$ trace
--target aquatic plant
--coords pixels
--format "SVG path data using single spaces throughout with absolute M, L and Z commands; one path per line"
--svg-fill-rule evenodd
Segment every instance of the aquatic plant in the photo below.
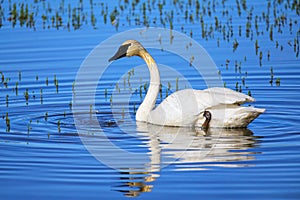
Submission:
M 11 127 L 10 123 L 10 119 L 7 111 L 5 116 L 6 126 L 6 132 L 10 132 Z
M 48 119 L 48 112 L 46 112 L 44 118 L 46 122 Z
M 272 86 L 274 76 L 273 67 L 271 67 L 270 70 L 270 74 L 271 78 L 270 76 L 270 81 L 269 81 Z
M 58 89 L 59 87 L 58 82 L 58 78 L 57 80 L 56 75 L 54 75 L 54 84 L 56 88 L 56 93 L 58 93 Z
M 234 53 L 239 45 L 238 41 L 235 39 L 233 43 L 233 51 Z
M 27 133 L 29 136 L 31 129 L 32 131 L 32 129 L 31 125 L 32 121 L 31 119 L 27 125 Z
M 0 72 L 1 78 L 1 83 L 4 83 L 5 78 L 3 72 Z
M 15 87 L 15 93 L 17 97 L 18 95 L 18 88 L 19 84 L 20 83 L 16 82 Z
M 61 133 L 61 121 L 59 120 L 58 119 L 57 124 L 58 133 Z
M 108 92 L 106 88 L 104 92 L 105 99 L 107 99 Z
M 24 96 L 26 101 L 26 105 L 28 105 L 29 96 L 28 89 L 26 89 L 25 93 L 24 91 Z
M 281 82 L 280 83 L 280 78 L 276 78 L 276 82 L 275 80 L 276 86 L 280 86 Z
M 72 110 L 72 105 L 73 105 L 71 100 L 69 103 L 69 109 Z

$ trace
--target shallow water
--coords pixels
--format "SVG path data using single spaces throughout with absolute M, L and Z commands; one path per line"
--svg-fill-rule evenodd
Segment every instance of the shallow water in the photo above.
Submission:
M 253 39 L 246 37 L 245 28 L 247 12 L 242 10 L 242 16 L 237 18 L 236 1 L 229 1 L 224 8 L 218 0 L 211 18 L 206 14 L 204 18 L 206 24 L 214 23 L 214 15 L 222 19 L 222 11 L 228 10 L 229 17 L 223 17 L 223 24 L 232 15 L 233 21 L 234 36 L 224 41 L 222 33 L 214 32 L 215 36 L 202 37 L 199 20 L 193 23 L 183 17 L 185 5 L 181 8 L 178 4 L 173 23 L 175 30 L 185 32 L 188 36 L 192 30 L 193 38 L 205 48 L 216 64 L 221 73 L 220 77 L 227 87 L 233 89 L 241 87 L 243 93 L 250 93 L 257 101 L 251 105 L 266 108 L 266 112 L 257 119 L 246 129 L 223 130 L 219 129 L 210 129 L 206 132 L 189 128 L 171 128 L 135 123 L 134 118 L 135 111 L 145 95 L 144 85 L 148 83 L 147 76 L 138 71 L 143 63 L 139 58 L 124 59 L 112 63 L 99 81 L 95 95 L 95 105 L 87 108 L 80 113 L 73 113 L 72 107 L 74 102 L 74 81 L 82 63 L 88 54 L 100 43 L 116 33 L 133 28 L 142 28 L 142 24 L 130 24 L 125 20 L 125 16 L 136 16 L 136 13 L 123 11 L 118 30 L 109 21 L 103 25 L 102 16 L 96 12 L 97 21 L 95 30 L 89 21 L 78 29 L 63 27 L 52 27 L 43 29 L 42 20 L 36 21 L 36 29 L 17 26 L 13 28 L 9 19 L 9 2 L 2 3 L 1 8 L 5 13 L 0 32 L 0 71 L 4 78 L 0 83 L 0 195 L 1 199 L 35 198 L 40 199 L 64 198 L 73 199 L 113 199 L 131 196 L 137 196 L 144 199 L 162 198 L 185 199 L 212 199 L 216 198 L 229 199 L 298 199 L 300 195 L 300 137 L 299 133 L 300 111 L 300 78 L 299 58 L 294 48 L 294 38 L 299 39 L 299 17 L 295 11 L 272 3 L 270 14 L 276 6 L 278 17 L 282 12 L 287 18 L 286 25 L 282 27 L 283 33 L 279 33 L 274 26 L 272 42 L 265 28 L 266 24 L 262 19 L 258 25 L 264 33 L 258 36 L 253 31 Z M 175 91 L 176 75 L 170 75 L 164 66 L 170 66 L 182 74 L 194 89 L 203 89 L 208 86 L 189 64 L 177 55 L 159 50 L 151 49 L 149 51 L 161 66 L 162 80 L 166 80 L 158 104 L 166 95 L 167 81 L 172 85 L 168 93 Z M 247 10 L 253 8 L 252 31 L 255 16 L 267 11 L 267 4 L 259 1 L 247 2 Z M 107 138 L 113 146 L 129 152 L 130 157 L 119 157 L 107 145 Z M 36 3 L 25 1 L 39 10 L 38 16 L 45 12 L 44 2 Z M 133 90 L 129 103 L 122 92 L 130 90 L 128 79 L 129 71 Z M 154 6 L 152 16 L 157 18 L 156 26 L 162 27 L 158 8 Z M 89 1 L 84 1 L 84 13 L 90 13 Z M 171 3 L 164 6 L 164 11 L 169 12 L 175 7 Z M 74 120 L 75 115 L 86 126 L 78 127 Z M 179 90 L 187 86 L 183 79 L 179 79 Z M 233 52 L 233 42 L 235 37 L 239 43 L 237 49 Z M 102 8 L 100 2 L 94 1 L 94 10 Z M 256 39 L 260 47 L 256 56 L 255 52 L 255 43 Z M 259 51 L 263 52 L 262 66 L 259 62 Z M 60 2 L 56 2 L 51 5 L 53 9 L 58 8 Z M 108 6 L 109 14 L 118 4 Z M 242 25 L 242 36 L 238 35 L 238 26 Z M 291 20 L 295 21 L 291 31 L 288 24 Z M 275 77 L 271 85 L 271 67 Z M 62 14 L 63 19 L 67 19 L 67 11 Z M 112 44 L 114 52 L 119 44 Z M 111 56 L 104 53 L 105 61 Z M 98 129 L 95 122 L 99 123 L 102 130 Z M 143 84 L 138 83 L 142 75 Z M 271 59 L 266 58 L 269 50 Z M 128 106 L 128 113 L 122 111 Z M 280 82 L 276 83 L 276 78 L 280 78 Z M 64 11 L 68 7 L 66 1 Z M 186 44 L 182 44 L 182 48 L 186 48 Z M 138 11 L 142 4 L 136 7 Z M 276 40 L 279 45 L 276 49 Z

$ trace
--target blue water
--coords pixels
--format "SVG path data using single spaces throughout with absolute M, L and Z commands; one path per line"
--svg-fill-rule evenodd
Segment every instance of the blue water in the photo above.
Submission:
M 157 3 L 150 4 L 151 12 L 147 18 L 150 26 L 170 28 L 167 17 L 174 10 L 173 29 L 189 36 L 191 31 L 194 40 L 201 44 L 211 57 L 220 71 L 220 79 L 229 89 L 241 88 L 246 95 L 250 91 L 256 102 L 252 104 L 257 107 L 266 108 L 266 112 L 249 125 L 248 129 L 226 130 L 211 130 L 206 134 L 192 129 L 164 128 L 142 124 L 135 124 L 134 119 L 135 111 L 145 95 L 144 84 L 148 84 L 147 75 L 143 74 L 141 88 L 131 94 L 127 112 L 122 117 L 122 111 L 128 102 L 117 92 L 116 83 L 122 92 L 130 88 L 127 82 L 123 86 L 123 78 L 128 78 L 128 72 L 135 68 L 135 74 L 130 76 L 134 86 L 141 77 L 135 67 L 144 64 L 139 58 L 122 59 L 112 63 L 97 83 L 94 106 L 78 114 L 85 126 L 80 128 L 75 124 L 72 106 L 74 102 L 74 82 L 83 61 L 95 47 L 113 35 L 134 28 L 145 28 L 142 15 L 143 2 L 139 3 L 134 10 L 131 4 L 113 2 L 108 4 L 106 25 L 101 11 L 106 6 L 99 1 L 93 1 L 96 24 L 92 24 L 90 18 L 90 1 L 83 1 L 82 14 L 86 15 L 81 26 L 76 31 L 73 25 L 68 28 L 68 0 L 60 9 L 61 1 L 54 2 L 49 5 L 45 2 L 24 1 L 35 14 L 35 28 L 20 26 L 19 22 L 12 28 L 9 9 L 15 2 L 19 10 L 22 2 L 16 1 L 1 3 L 0 58 L 0 83 L 0 199 L 84 199 L 120 199 L 130 197 L 136 197 L 142 199 L 201 199 L 300 199 L 300 134 L 299 130 L 300 114 L 300 72 L 298 55 L 299 41 L 294 49 L 295 40 L 299 40 L 299 15 L 291 4 L 270 2 L 270 24 L 274 24 L 274 8 L 277 17 L 283 15 L 287 19 L 284 26 L 273 27 L 273 42 L 261 13 L 267 13 L 267 2 L 255 1 L 247 2 L 246 12 L 240 2 L 241 16 L 238 16 L 236 1 L 229 1 L 223 6 L 221 1 L 201 2 L 200 6 L 206 26 L 215 25 L 215 15 L 228 32 L 227 22 L 233 27 L 233 36 L 223 38 L 223 31 L 214 30 L 212 35 L 202 36 L 201 21 L 196 16 L 196 4 L 194 0 L 190 7 L 187 2 L 174 5 L 172 0 L 163 6 L 162 21 Z M 148 50 L 159 64 L 173 67 L 184 76 L 194 89 L 204 89 L 208 86 L 189 63 L 175 54 L 155 49 Z M 112 151 L 104 151 L 106 147 L 102 136 L 103 132 L 113 145 L 132 153 L 142 155 L 144 159 L 136 160 L 131 157 L 117 158 Z M 168 93 L 175 91 L 176 76 L 164 73 L 165 68 L 161 67 L 161 73 L 163 78 L 171 83 L 171 89 Z M 56 10 L 63 17 L 63 26 L 52 27 L 51 16 L 55 16 Z M 120 13 L 118 26 L 112 25 L 109 18 L 116 5 Z M 247 15 L 253 7 L 251 25 L 253 37 L 246 35 Z M 94 148 L 100 148 L 100 154 L 94 155 L 85 141 L 91 142 Z M 49 16 L 44 29 L 41 16 L 45 13 Z M 255 29 L 255 16 L 257 16 L 259 31 L 264 34 L 257 35 Z M 107 165 L 107 159 L 119 164 L 119 168 Z M 167 87 L 166 83 L 158 103 L 165 98 Z M 101 59 L 107 60 L 113 55 L 107 55 L 104 48 Z M 193 16 L 193 22 L 189 17 L 185 19 L 186 7 Z M 181 78 L 179 79 L 179 90 L 187 87 Z M 98 130 L 90 116 L 100 124 L 102 130 Z M 120 44 L 112 44 L 112 52 L 116 51 Z M 239 44 L 234 52 L 233 45 L 235 38 Z M 81 7 L 79 2 L 71 5 L 71 10 L 75 7 Z M 255 50 L 256 39 L 259 46 L 257 56 Z M 263 54 L 260 67 L 259 51 Z M 272 67 L 274 79 L 270 84 Z M 222 16 L 222 12 L 228 10 L 228 15 Z M 120 5 L 126 5 L 123 12 Z M 293 21 L 292 30 L 288 24 Z M 24 97 L 27 89 L 28 100 Z M 239 37 L 239 25 L 242 33 Z M 186 44 L 182 43 L 182 48 L 186 48 Z M 209 7 L 212 14 L 208 14 Z

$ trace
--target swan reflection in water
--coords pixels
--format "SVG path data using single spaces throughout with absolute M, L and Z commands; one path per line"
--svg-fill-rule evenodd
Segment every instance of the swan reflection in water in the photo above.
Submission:
M 142 123 L 137 123 L 138 137 L 148 138 L 147 144 L 149 152 L 149 163 L 144 163 L 144 171 L 137 167 L 136 170 L 130 166 L 127 170 L 123 168 L 121 174 L 121 184 L 114 186 L 114 190 L 122 192 L 126 196 L 134 197 L 139 195 L 144 192 L 150 192 L 153 188 L 153 182 L 159 177 L 159 173 L 162 168 L 172 164 L 171 170 L 204 170 L 213 167 L 243 167 L 251 165 L 247 161 L 256 159 L 253 155 L 258 152 L 252 152 L 248 148 L 253 148 L 257 143 L 257 139 L 249 129 L 215 129 L 211 128 L 206 131 L 200 129 L 173 127 L 166 127 Z

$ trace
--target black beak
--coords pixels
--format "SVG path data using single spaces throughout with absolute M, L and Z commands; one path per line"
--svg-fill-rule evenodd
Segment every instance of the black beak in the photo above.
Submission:
M 117 60 L 118 59 L 126 56 L 127 52 L 128 49 L 131 44 L 127 44 L 120 46 L 118 50 L 114 56 L 109 59 L 109 62 L 114 61 L 112 60 Z

